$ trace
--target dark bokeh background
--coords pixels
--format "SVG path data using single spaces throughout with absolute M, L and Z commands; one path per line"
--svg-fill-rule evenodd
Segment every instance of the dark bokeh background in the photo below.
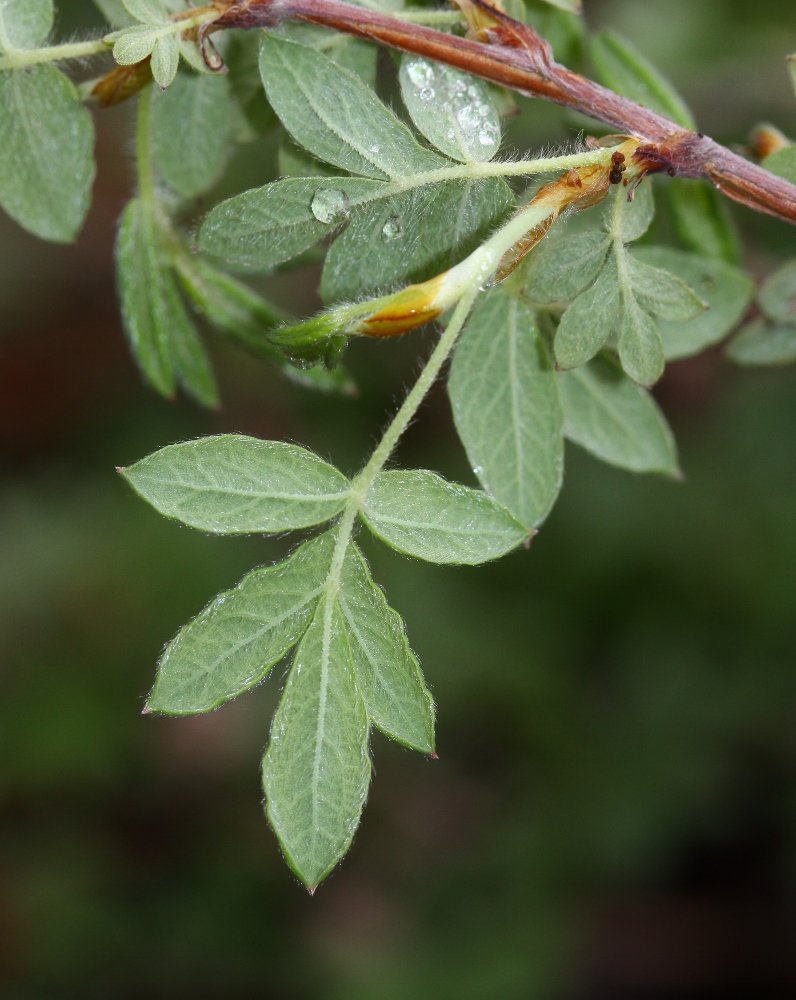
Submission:
M 131 187 L 129 107 L 97 115 L 100 171 L 92 215 L 76 247 L 48 247 L 0 219 L 0 993 L 3 998 L 206 997 L 343 1000 L 568 998 L 572 1000 L 782 1000 L 796 996 L 796 664 L 796 371 L 736 372 L 716 352 L 671 366 L 658 392 L 681 443 L 685 484 L 638 478 L 601 465 L 570 448 L 564 496 L 531 550 L 478 570 L 436 568 L 402 559 L 363 539 L 377 576 L 404 617 L 439 705 L 439 763 L 375 739 L 376 777 L 360 832 L 345 862 L 311 900 L 290 875 L 262 815 L 258 765 L 282 676 L 210 717 L 177 721 L 140 715 L 161 645 L 219 589 L 286 550 L 286 541 L 208 538 L 161 519 L 125 489 L 112 470 L 174 440 L 227 429 L 304 442 L 353 472 L 362 461 L 430 340 L 356 345 L 349 360 L 362 392 L 357 400 L 313 396 L 216 340 L 225 409 L 215 416 L 161 401 L 142 387 L 122 340 L 110 258 L 116 220 Z M 764 119 L 796 133 L 796 107 L 782 61 L 796 46 L 796 7 L 791 0 L 586 0 L 589 23 L 618 27 L 664 67 L 689 100 L 704 130 L 735 144 Z M 401 459 L 470 480 L 440 388 L 403 444 Z M 751 269 L 760 275 L 796 249 L 794 230 L 738 211 Z M 539 146 L 574 134 L 560 112 L 529 105 L 512 127 L 515 141 Z M 271 281 L 274 295 L 310 310 L 313 272 Z M 233 168 L 253 183 L 270 177 L 275 155 L 266 140 Z M 61 37 L 95 23 L 89 2 L 63 0 Z

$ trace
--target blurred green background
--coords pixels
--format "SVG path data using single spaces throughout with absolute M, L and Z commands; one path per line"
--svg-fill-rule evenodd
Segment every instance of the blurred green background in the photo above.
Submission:
M 402 614 L 439 706 L 437 763 L 375 738 L 376 776 L 360 832 L 346 861 L 311 900 L 290 874 L 262 815 L 259 763 L 284 670 L 239 702 L 195 721 L 146 718 L 140 714 L 161 646 L 216 592 L 288 549 L 288 541 L 209 538 L 161 519 L 126 489 L 113 470 L 165 444 L 200 434 L 231 430 L 302 442 L 354 472 L 431 344 L 428 334 L 353 347 L 348 364 L 362 391 L 356 400 L 311 395 L 219 340 L 213 342 L 226 407 L 210 416 L 183 402 L 168 405 L 142 387 L 119 328 L 111 256 L 116 220 L 131 189 L 131 107 L 97 114 L 99 173 L 91 218 L 76 247 L 45 246 L 0 218 L 0 996 L 12 1000 L 55 998 L 206 997 L 342 1000 L 565 998 L 585 1000 L 792 998 L 796 990 L 796 371 L 738 372 L 714 352 L 671 366 L 657 393 L 678 435 L 686 481 L 678 485 L 614 471 L 569 448 L 565 493 L 532 549 L 482 569 L 441 569 L 405 560 L 362 538 L 377 576 Z M 636 42 L 677 83 L 707 133 L 735 145 L 762 119 L 796 135 L 796 108 L 783 57 L 796 49 L 796 7 L 791 0 L 585 0 L 590 27 L 614 26 Z M 399 459 L 472 481 L 440 386 L 403 443 Z M 749 268 L 759 276 L 796 250 L 794 230 L 738 210 Z M 527 102 L 510 138 L 532 148 L 574 137 L 576 127 L 557 110 Z M 240 154 L 228 186 L 263 182 L 274 175 L 274 143 L 266 139 Z M 315 307 L 316 269 L 270 280 L 273 296 L 308 313 Z M 99 23 L 89 2 L 61 0 L 58 32 L 63 38 Z

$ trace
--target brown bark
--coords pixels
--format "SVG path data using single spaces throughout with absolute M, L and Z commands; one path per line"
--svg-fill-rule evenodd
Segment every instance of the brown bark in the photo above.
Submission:
M 728 197 L 748 207 L 796 224 L 796 187 L 702 135 L 686 130 L 668 119 L 554 62 L 550 47 L 530 26 L 517 22 L 479 0 L 470 0 L 486 11 L 495 26 L 485 32 L 487 41 L 476 41 L 444 33 L 337 0 L 228 0 L 229 6 L 215 27 L 272 27 L 290 19 L 312 23 L 357 36 L 404 51 L 434 59 L 530 97 L 538 97 L 572 108 L 646 144 L 640 152 L 651 170 L 668 172 L 672 176 L 707 179 Z

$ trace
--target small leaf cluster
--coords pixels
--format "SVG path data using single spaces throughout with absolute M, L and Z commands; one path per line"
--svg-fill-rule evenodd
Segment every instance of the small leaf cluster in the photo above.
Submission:
M 295 651 L 262 766 L 268 814 L 292 869 L 313 890 L 346 852 L 357 828 L 370 781 L 369 731 L 372 724 L 397 741 L 428 754 L 434 753 L 434 706 L 399 617 L 373 581 L 364 558 L 344 522 L 301 544 L 285 562 L 249 573 L 234 590 L 216 597 L 165 649 L 148 710 L 181 716 L 209 711 L 257 685 L 291 650 Z M 122 472 L 134 489 L 164 515 L 215 534 L 278 533 L 321 525 L 352 507 L 376 536 L 407 555 L 438 563 L 475 564 L 501 556 L 526 538 L 528 532 L 507 510 L 484 493 L 454 484 L 426 471 L 388 471 L 377 474 L 362 493 L 342 473 L 307 450 L 287 444 L 229 435 L 169 446 Z

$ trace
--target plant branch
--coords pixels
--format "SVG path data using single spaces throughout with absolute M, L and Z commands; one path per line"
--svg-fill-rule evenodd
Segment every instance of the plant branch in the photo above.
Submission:
M 708 137 L 685 129 L 668 119 L 556 63 L 549 45 L 530 27 L 488 6 L 483 0 L 470 0 L 487 12 L 495 26 L 484 31 L 487 42 L 462 38 L 337 0 L 228 0 L 229 6 L 215 24 L 219 27 L 272 27 L 291 19 L 317 24 L 442 62 L 530 97 L 539 97 L 581 112 L 645 143 L 636 156 L 646 159 L 648 170 L 664 171 L 673 176 L 706 179 L 732 199 L 748 207 L 796 224 L 796 187 L 716 143 Z
M 110 51 L 111 46 L 102 40 L 89 41 L 50 46 L 29 50 L 10 50 L 0 57 L 0 72 L 20 69 L 39 64 L 57 62 L 88 57 Z

